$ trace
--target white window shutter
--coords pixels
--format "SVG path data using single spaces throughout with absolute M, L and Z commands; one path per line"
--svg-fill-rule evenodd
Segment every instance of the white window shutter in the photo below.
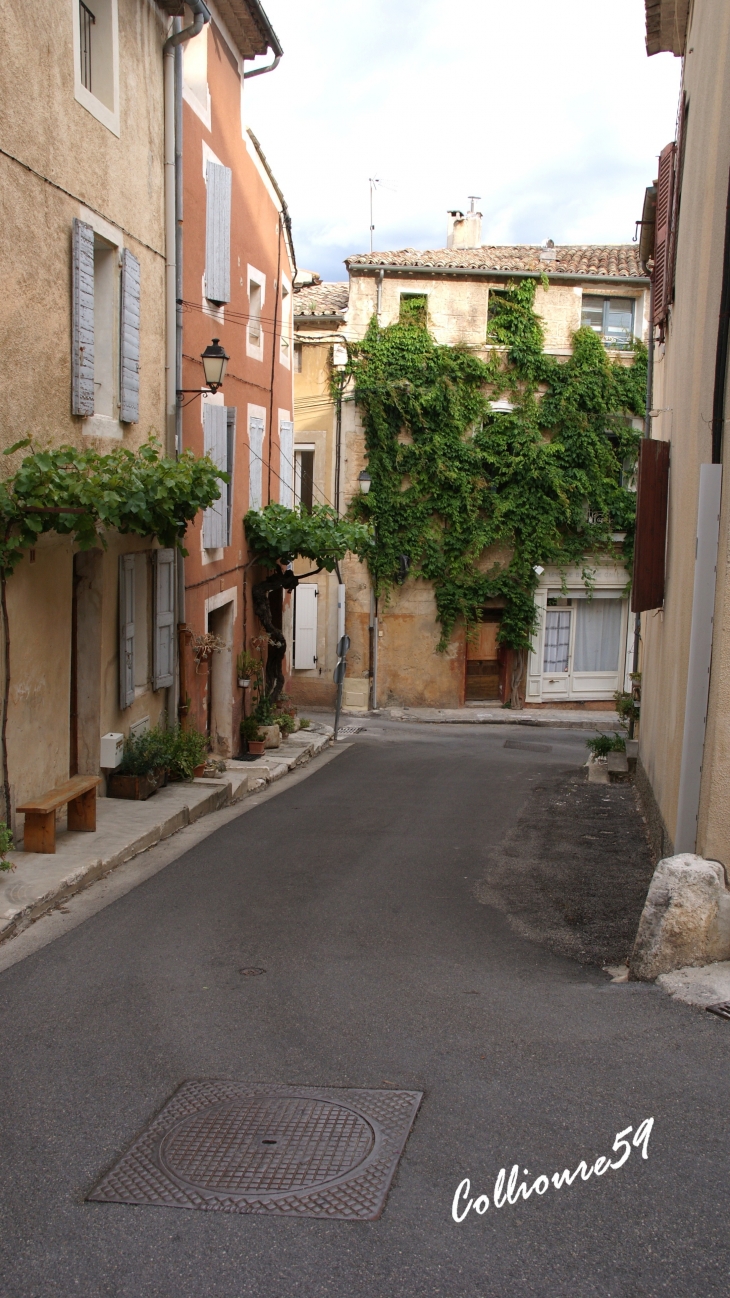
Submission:
M 84 417 L 93 416 L 95 407 L 94 396 L 94 233 L 92 227 L 74 217 L 72 239 L 72 413 Z
M 139 369 L 140 347 L 140 262 L 126 247 L 122 254 L 121 284 L 120 341 L 120 419 L 124 422 L 133 423 L 139 420 Z
M 126 554 L 119 557 L 119 658 L 120 680 L 120 709 L 124 710 L 134 702 L 135 692 L 134 640 L 135 634 L 135 554 Z
M 258 510 L 262 509 L 262 479 L 263 457 L 264 427 L 264 419 L 257 416 L 250 416 L 249 421 L 249 509 Z
M 153 551 L 154 571 L 154 611 L 153 620 L 154 630 L 153 653 L 153 690 L 172 686 L 174 678 L 174 661 L 175 639 L 174 619 L 175 607 L 175 552 L 172 548 Z
M 317 611 L 318 589 L 315 584 L 299 584 L 296 589 L 295 600 L 295 641 L 294 664 L 295 669 L 312 669 L 317 664 Z
M 227 411 L 225 406 L 206 403 L 204 407 L 204 451 L 221 471 L 227 471 L 228 457 Z M 219 481 L 220 497 L 208 508 L 204 511 L 203 522 L 203 544 L 206 549 L 216 549 L 227 545 L 228 487 L 224 482 Z
M 206 297 L 217 304 L 230 301 L 230 234 L 231 212 L 231 169 L 208 160 L 206 170 L 207 192 L 206 225 Z
M 293 439 L 294 429 L 293 422 L 282 420 L 279 426 L 280 464 L 280 489 L 279 496 L 281 504 L 289 508 L 293 508 L 294 498 L 294 443 Z

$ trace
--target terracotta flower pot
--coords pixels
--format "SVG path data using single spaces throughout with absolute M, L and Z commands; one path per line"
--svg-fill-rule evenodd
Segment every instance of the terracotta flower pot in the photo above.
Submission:
M 201 763 L 193 769 L 193 774 L 194 778 L 202 778 L 204 774 L 206 762 Z
M 259 756 L 263 755 L 266 746 L 265 741 L 259 741 L 247 740 L 247 749 L 250 754 Z

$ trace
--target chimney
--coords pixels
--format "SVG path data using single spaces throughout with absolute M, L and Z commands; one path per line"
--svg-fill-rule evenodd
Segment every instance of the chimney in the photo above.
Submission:
M 471 202 L 470 211 L 465 215 L 461 210 L 452 210 L 448 212 L 447 237 L 447 248 L 468 249 L 481 247 L 481 231 L 482 213 L 475 210 L 474 203 L 478 200 L 476 196 L 470 196 Z

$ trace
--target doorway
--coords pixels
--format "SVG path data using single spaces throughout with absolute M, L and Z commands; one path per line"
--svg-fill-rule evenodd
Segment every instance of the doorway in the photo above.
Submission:
M 101 550 L 91 550 L 73 555 L 73 564 L 69 738 L 69 775 L 99 773 L 100 745 L 102 623 L 102 568 L 103 556 Z
M 466 653 L 465 702 L 497 702 L 500 697 L 500 671 L 499 650 L 497 638 L 502 616 L 502 609 L 483 609 L 482 619 L 474 629 L 471 637 L 467 640 Z
M 208 663 L 209 678 L 208 683 L 208 730 L 212 751 L 222 757 L 230 757 L 233 752 L 233 696 L 232 657 L 234 610 L 234 601 L 230 601 L 208 611 L 207 630 L 223 642 L 223 648 L 212 653 Z

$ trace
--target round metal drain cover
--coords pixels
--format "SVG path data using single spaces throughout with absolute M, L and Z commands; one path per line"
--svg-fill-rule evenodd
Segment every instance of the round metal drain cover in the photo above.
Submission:
M 264 1096 L 211 1105 L 179 1121 L 162 1139 L 158 1153 L 160 1166 L 170 1177 L 205 1194 L 250 1195 L 289 1193 L 320 1187 L 355 1170 L 370 1154 L 375 1144 L 375 1130 L 365 1118 L 348 1108 L 329 1101 L 305 1097 Z

